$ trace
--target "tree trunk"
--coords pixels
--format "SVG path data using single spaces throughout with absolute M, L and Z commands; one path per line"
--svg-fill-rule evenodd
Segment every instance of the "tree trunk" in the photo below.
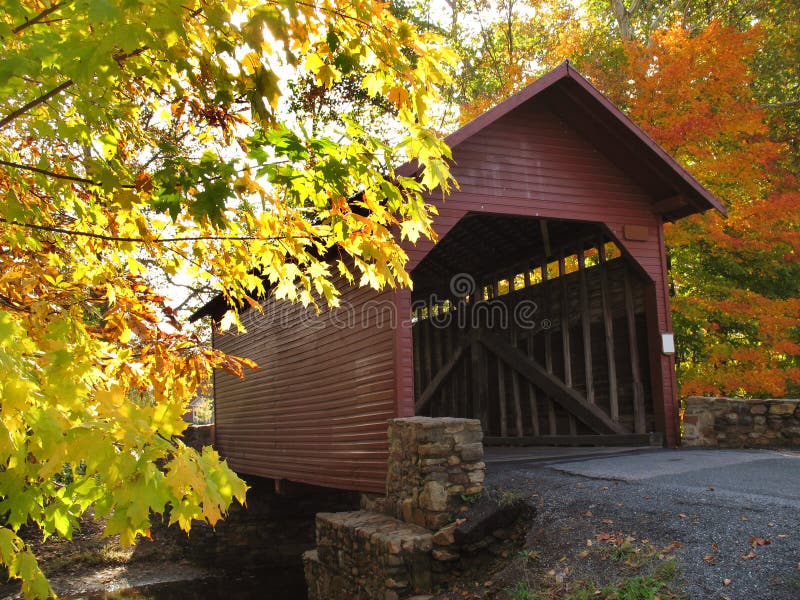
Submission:
M 631 17 L 639 2 L 635 0 L 630 9 L 627 8 L 622 0 L 609 0 L 610 6 L 618 24 L 621 36 L 625 40 L 633 40 L 633 31 L 631 23 Z

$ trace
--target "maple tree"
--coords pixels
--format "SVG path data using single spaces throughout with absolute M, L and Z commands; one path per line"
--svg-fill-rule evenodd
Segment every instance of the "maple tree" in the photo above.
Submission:
M 654 34 L 648 47 L 630 52 L 630 67 L 638 84 L 629 112 L 656 139 L 682 162 L 730 208 L 728 220 L 712 214 L 693 217 L 668 228 L 667 239 L 672 257 L 673 303 L 677 332 L 680 338 L 679 367 L 682 394 L 777 396 L 797 393 L 800 385 L 800 320 L 798 251 L 800 247 L 800 196 L 796 192 L 796 175 L 779 166 L 790 154 L 790 148 L 772 137 L 766 116 L 752 92 L 753 76 L 747 67 L 763 40 L 763 31 L 756 27 L 740 31 L 713 22 L 698 34 L 678 25 Z
M 153 268 L 169 277 L 214 285 L 232 306 L 254 304 L 268 281 L 275 296 L 307 303 L 337 300 L 331 269 L 372 287 L 410 283 L 397 237 L 431 236 L 431 215 L 422 193 L 451 186 L 446 149 L 426 120 L 451 57 L 435 37 L 419 32 L 371 0 L 235 0 L 227 1 L 16 0 L 0 2 L 0 189 L 4 190 L 0 214 L 0 480 L 0 560 L 30 598 L 52 593 L 34 557 L 17 533 L 21 525 L 34 522 L 44 534 L 70 537 L 79 517 L 91 508 L 125 544 L 149 532 L 151 514 L 169 514 L 169 522 L 188 530 L 194 518 L 216 523 L 234 500 L 244 503 L 246 486 L 209 447 L 199 453 L 180 442 L 188 400 L 203 390 L 214 367 L 240 374 L 249 362 L 210 349 L 183 327 L 169 300 L 154 289 Z M 312 78 L 316 94 L 327 94 L 345 79 L 382 108 L 380 128 L 394 137 L 377 137 L 377 128 L 343 114 L 316 130 L 305 128 L 307 105 L 292 99 L 306 88 L 286 85 L 289 78 Z M 407 160 L 418 161 L 418 177 L 398 176 L 393 167 Z M 230 311 L 226 323 L 237 324 L 236 311 Z

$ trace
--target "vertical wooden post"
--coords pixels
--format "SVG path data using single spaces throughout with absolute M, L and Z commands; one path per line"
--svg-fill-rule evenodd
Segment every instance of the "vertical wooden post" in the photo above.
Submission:
M 469 347 L 462 358 L 460 371 L 461 375 L 461 382 L 460 387 L 462 396 L 463 408 L 463 417 L 474 418 L 472 400 L 472 381 L 471 360 L 470 356 L 472 352 L 471 347 Z M 457 322 L 456 326 L 459 337 L 463 338 L 470 335 L 469 314 L 469 305 L 466 297 L 458 300 L 458 305 Z M 463 314 L 459 315 L 463 310 Z
M 443 330 L 437 326 L 437 319 L 432 319 L 430 332 L 431 334 L 431 360 L 433 377 L 437 374 L 444 364 L 444 354 L 445 340 L 443 334 Z M 446 385 L 442 385 L 439 389 L 434 400 L 439 400 L 435 402 L 436 405 L 437 416 L 445 416 L 447 411 Z M 442 310 L 442 305 L 436 305 L 437 318 Z M 433 410 L 434 401 L 431 404 Z
M 501 437 L 506 437 L 508 433 L 507 400 L 506 394 L 505 365 L 500 357 L 496 357 L 497 365 L 498 389 L 499 414 L 500 426 L 500 431 Z M 491 287 L 493 300 L 499 298 L 499 282 L 495 276 Z
M 616 372 L 615 354 L 613 328 L 613 318 L 610 303 L 607 275 L 607 259 L 605 251 L 605 246 L 602 242 L 599 246 L 601 297 L 605 338 L 605 342 L 608 365 L 609 395 L 610 401 L 610 416 L 614 422 L 619 422 L 619 410 L 618 387 Z
M 594 405 L 595 397 L 593 379 L 593 365 L 591 341 L 591 318 L 585 260 L 585 253 L 583 247 L 580 247 L 578 255 L 578 260 L 580 284 L 581 319 L 582 329 L 586 395 L 587 400 Z
M 455 392 L 456 378 L 454 377 L 455 367 L 451 372 L 445 385 L 443 394 L 446 398 L 447 411 L 446 416 L 457 417 L 458 409 L 456 405 L 456 396 Z M 445 341 L 444 346 L 446 350 L 443 357 L 443 364 L 448 361 L 453 355 L 456 343 L 452 326 L 449 321 L 445 330 L 444 329 Z M 452 315 L 447 318 L 451 319 Z
M 422 382 L 421 363 L 420 358 L 421 354 L 420 331 L 420 326 L 421 322 L 419 319 L 414 323 L 412 325 L 412 343 L 414 386 L 414 398 L 415 402 L 419 397 L 423 388 L 421 386 Z
M 629 272 L 626 265 L 624 273 L 624 285 L 626 316 L 628 333 L 629 351 L 631 359 L 631 365 L 633 384 L 633 405 L 635 433 L 646 433 L 646 414 L 644 402 L 644 391 L 641 377 L 638 340 L 636 325 L 634 302 Z
M 567 387 L 572 387 L 571 350 L 570 346 L 569 323 L 569 313 L 568 290 L 565 276 L 566 274 L 565 258 L 562 253 L 558 261 L 561 308 L 561 331 L 564 371 L 564 381 Z
M 540 219 L 540 229 L 544 251 L 545 259 L 549 258 L 552 254 L 551 244 L 549 232 L 548 223 L 546 219 Z
M 474 342 L 471 346 L 471 359 L 472 381 L 471 389 L 473 396 L 473 403 L 474 417 L 481 421 L 484 432 L 489 432 L 488 413 L 488 360 L 489 354 L 480 343 Z M 468 317 L 473 325 L 480 330 L 480 323 L 475 321 L 474 312 L 477 306 L 483 299 L 483 288 L 479 287 L 475 300 L 470 303 L 470 312 Z
M 472 398 L 472 414 L 473 418 L 482 419 L 482 404 L 484 395 L 481 364 L 484 352 L 481 344 L 473 342 L 470 347 L 470 359 L 471 383 L 470 387 Z M 482 423 L 485 432 L 486 424 Z
M 571 388 L 573 385 L 572 379 L 571 356 L 571 350 L 569 328 L 569 305 L 568 290 L 566 280 L 566 270 L 565 257 L 563 251 L 558 261 L 561 307 L 561 327 L 562 351 L 564 370 L 564 381 L 566 386 Z M 570 434 L 574 436 L 577 432 L 575 419 L 573 415 L 569 413 L 568 418 Z
M 533 435 L 536 436 L 540 435 L 540 429 L 538 407 L 538 401 L 536 389 L 533 385 L 529 385 L 528 387 Z M 534 355 L 534 339 L 532 336 L 528 338 L 528 355 L 533 358 Z
M 512 397 L 515 416 L 515 429 L 517 437 L 523 437 L 522 416 L 519 375 L 514 369 L 510 369 L 510 373 L 512 388 Z M 519 332 L 518 325 L 513 317 L 515 312 L 514 305 L 516 302 L 516 295 L 513 290 L 514 286 L 515 276 L 512 272 L 509 278 L 510 289 L 509 300 L 506 304 L 509 311 L 508 322 L 510 327 L 512 347 L 517 348 L 519 336 Z
M 529 383 L 527 385 L 530 408 L 532 431 L 532 435 L 537 436 L 540 434 L 536 391 L 533 385 Z M 527 354 L 531 359 L 534 355 L 534 339 L 533 332 L 529 330 L 527 337 Z M 527 265 L 524 276 L 526 291 L 530 288 L 531 284 L 530 273 L 530 265 Z
M 419 322 L 419 344 L 421 367 L 421 375 L 420 390 L 424 390 L 430 382 L 433 376 L 431 363 L 432 357 L 431 357 L 430 334 L 430 307 L 426 306 L 427 318 Z M 430 414 L 431 405 L 425 410 Z
M 499 416 L 500 422 L 500 433 L 501 437 L 507 437 L 508 433 L 507 422 L 506 395 L 505 374 L 505 366 L 502 360 L 498 356 L 497 361 L 498 389 L 499 403 L 500 414 Z

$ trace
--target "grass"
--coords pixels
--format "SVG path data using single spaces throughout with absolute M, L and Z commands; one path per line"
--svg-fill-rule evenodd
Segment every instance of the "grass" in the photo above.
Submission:
M 664 557 L 666 549 L 660 549 L 649 543 L 638 544 L 631 541 L 626 541 L 618 545 L 596 550 L 596 556 L 601 560 L 618 565 L 619 572 L 611 582 L 599 583 L 595 581 L 570 581 L 553 578 L 538 578 L 534 585 L 528 578 L 522 579 L 506 590 L 507 597 L 512 600 L 684 600 L 685 596 L 672 589 L 678 574 L 678 565 L 674 559 Z M 519 558 L 523 566 L 529 564 L 529 559 L 520 553 Z
M 523 496 L 518 492 L 499 487 L 493 489 L 489 492 L 489 496 L 501 507 L 505 507 L 510 506 L 522 500 Z
M 534 592 L 527 581 L 523 580 L 518 582 L 516 586 L 509 590 L 509 597 L 513 600 L 538 600 L 542 597 Z
M 63 550 L 46 562 L 47 569 L 54 572 L 69 568 L 74 568 L 78 566 L 93 567 L 111 565 L 121 565 L 130 563 L 133 558 L 135 547 L 122 547 L 115 543 L 109 542 L 100 547 L 80 547 L 73 549 L 66 545 Z
M 667 561 L 661 569 L 655 569 L 650 575 L 625 577 L 605 586 L 599 586 L 589 582 L 578 582 L 575 587 L 567 591 L 562 588 L 551 588 L 535 589 L 525 580 L 518 581 L 517 585 L 507 590 L 508 597 L 512 600 L 667 600 L 684 600 L 685 596 L 669 589 L 676 573 L 676 567 L 674 561 Z

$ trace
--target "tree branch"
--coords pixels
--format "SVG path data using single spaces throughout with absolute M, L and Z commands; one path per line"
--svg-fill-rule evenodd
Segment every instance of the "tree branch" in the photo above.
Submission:
M 14 221 L 0 218 L 0 223 L 41 231 L 64 234 L 79 237 L 85 237 L 113 242 L 148 243 L 163 243 L 193 241 L 279 241 L 286 239 L 312 239 L 312 236 L 276 236 L 264 238 L 257 236 L 217 236 L 213 235 L 203 236 L 169 237 L 161 238 L 157 237 L 150 239 L 143 237 L 116 236 L 94 232 L 68 229 L 23 222 Z
M 21 306 L 13 302 L 11 299 L 4 295 L 0 294 L 0 305 L 6 306 L 8 308 L 15 311 L 25 313 L 30 313 L 30 309 Z
M 36 167 L 8 161 L 0 160 L 0 165 L 8 167 L 37 173 L 59 179 L 92 185 L 99 185 L 92 180 L 86 178 L 64 174 L 61 174 Z
M 784 101 L 786 102 L 770 103 L 760 104 L 759 108 L 763 109 L 772 108 L 780 108 L 792 106 L 800 105 L 800 99 L 793 99 L 795 100 Z
M 630 19 L 631 15 L 623 0 L 609 0 L 610 7 L 616 19 L 622 38 L 626 40 L 633 40 L 633 31 Z
M 673 13 L 679 9 L 681 4 L 682 0 L 674 0 L 671 4 L 663 7 L 661 11 L 657 14 L 651 24 L 650 32 L 651 32 L 657 29 L 662 26 L 664 20 L 669 13 Z
M 0 121 L 0 128 L 4 127 L 20 116 L 65 90 L 74 85 L 74 81 L 68 80 L 45 94 L 29 102 L 11 113 Z
M 27 28 L 41 21 L 47 16 L 60 8 L 63 4 L 62 2 L 58 2 L 43 11 L 31 19 L 21 24 L 12 30 L 12 34 L 18 34 Z

